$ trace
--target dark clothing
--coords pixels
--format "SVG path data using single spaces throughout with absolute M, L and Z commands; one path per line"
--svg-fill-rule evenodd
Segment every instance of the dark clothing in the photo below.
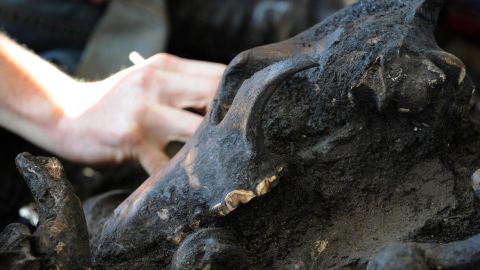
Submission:
M 2 0 L 0 3 L 0 28 L 19 43 L 25 45 L 43 57 L 57 64 L 68 72 L 73 72 L 83 49 L 97 22 L 103 14 L 104 6 L 94 5 L 84 0 L 44 0 L 40 1 L 22 0 Z
M 2 0 L 0 4 L 0 27 L 11 37 L 30 48 L 45 59 L 64 69 L 68 73 L 84 79 L 93 80 L 103 79 L 127 66 L 131 65 L 127 55 L 132 51 L 137 51 L 145 57 L 149 57 L 164 50 L 168 34 L 168 24 L 164 0 L 113 0 L 107 1 L 108 5 L 95 5 L 86 0 L 44 0 L 40 1 L 32 0 Z

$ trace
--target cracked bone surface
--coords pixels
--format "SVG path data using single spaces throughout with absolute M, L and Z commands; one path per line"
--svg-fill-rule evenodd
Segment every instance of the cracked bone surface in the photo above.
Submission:
M 95 245 L 95 265 L 116 268 L 143 267 L 147 268 L 168 267 L 175 251 L 185 238 L 203 228 L 218 227 L 235 231 L 242 240 L 238 244 L 252 259 L 251 269 L 277 268 L 316 269 L 365 267 L 369 258 L 383 246 L 395 240 L 416 241 L 448 241 L 459 240 L 476 232 L 468 228 L 475 215 L 472 193 L 468 179 L 477 158 L 461 158 L 462 147 L 452 147 L 460 144 L 477 145 L 474 129 L 466 120 L 473 86 L 461 61 L 437 46 L 433 33 L 443 0 L 366 0 L 352 5 L 290 40 L 252 49 L 237 56 L 228 66 L 211 110 L 198 131 L 163 171 L 151 177 L 123 202 L 106 221 Z

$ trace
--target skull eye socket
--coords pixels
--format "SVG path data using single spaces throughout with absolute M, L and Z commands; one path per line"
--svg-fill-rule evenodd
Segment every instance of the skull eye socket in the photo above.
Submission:
M 213 125 L 219 124 L 223 119 L 229 110 L 238 91 L 245 81 L 252 77 L 256 72 L 267 66 L 267 64 L 260 61 L 258 62 L 252 59 L 250 51 L 247 51 L 237 56 L 229 65 L 223 76 L 222 80 L 212 105 L 210 120 Z
M 250 77 L 246 74 L 240 71 L 232 71 L 228 70 L 226 74 L 225 74 L 212 105 L 210 120 L 212 124 L 216 125 L 221 122 L 229 110 L 234 99 L 240 87 L 244 81 Z

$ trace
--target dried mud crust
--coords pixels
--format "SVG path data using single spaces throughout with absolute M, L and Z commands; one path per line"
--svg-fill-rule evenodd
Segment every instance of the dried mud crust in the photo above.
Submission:
M 290 269 L 301 266 L 307 269 L 356 269 L 365 267 L 368 258 L 386 244 L 397 241 L 424 243 L 446 243 L 465 239 L 480 233 L 480 217 L 470 184 L 470 177 L 480 164 L 480 133 L 478 128 L 465 119 L 445 153 L 434 158 L 421 158 L 407 157 L 400 159 L 380 157 L 377 161 L 367 151 L 360 158 L 364 160 L 357 165 L 347 161 L 326 164 L 322 166 L 314 165 L 307 169 L 302 165 L 291 168 L 272 192 L 233 213 L 220 224 L 245 236 L 246 250 L 256 250 L 257 261 L 264 263 L 250 269 Z M 436 156 L 438 152 L 432 152 L 426 156 Z M 352 172 L 346 176 L 345 171 Z
M 394 103 L 385 107 L 367 96 L 355 107 L 350 106 L 349 97 L 342 91 L 358 78 L 353 67 L 359 69 L 368 58 L 365 47 L 369 46 L 359 32 L 359 37 L 343 40 L 344 48 L 326 60 L 328 67 L 321 67 L 300 73 L 286 81 L 274 94 L 262 115 L 262 126 L 269 150 L 289 157 L 289 171 L 280 180 L 278 186 L 263 198 L 253 201 L 247 206 L 241 207 L 221 222 L 221 226 L 237 231 L 246 238 L 247 250 L 254 250 L 261 265 L 254 265 L 252 269 L 297 269 L 363 268 L 372 255 L 387 243 L 396 241 L 434 243 L 442 243 L 465 239 L 480 232 L 478 209 L 470 184 L 470 176 L 480 165 L 478 156 L 480 145 L 478 128 L 469 122 L 465 107 L 445 119 L 432 121 L 438 101 L 420 109 L 424 113 L 416 114 L 402 109 L 402 98 L 396 97 Z M 466 104 L 467 94 L 474 87 L 469 80 L 458 86 L 455 75 L 444 69 L 449 81 L 445 87 L 448 91 L 463 92 L 465 96 L 458 96 L 458 103 Z M 415 81 L 428 75 L 415 72 L 416 65 L 404 65 L 408 80 Z M 352 14 L 334 17 L 324 23 L 324 29 L 338 20 L 348 21 Z M 352 66 L 346 64 L 341 53 L 350 52 Z M 383 31 L 395 31 L 399 26 L 392 22 Z M 370 29 L 366 29 L 364 35 L 371 35 Z M 396 42 L 379 39 L 374 42 Z M 315 33 L 323 33 L 320 26 Z M 466 76 L 459 71 L 459 79 Z M 328 81 L 324 76 L 334 76 Z M 306 41 L 303 46 L 312 46 Z

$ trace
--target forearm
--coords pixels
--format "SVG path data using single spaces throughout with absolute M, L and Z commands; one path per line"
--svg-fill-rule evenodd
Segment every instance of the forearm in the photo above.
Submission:
M 12 131 L 38 145 L 50 150 L 58 148 L 55 144 L 58 133 L 58 122 L 69 113 L 73 113 L 77 104 L 70 102 L 65 102 L 69 99 L 75 101 L 81 84 L 71 78 L 52 65 L 16 43 L 0 33 L 0 126 Z
M 183 108 L 191 108 L 204 110 L 212 99 L 224 69 L 225 65 L 183 59 L 164 54 L 159 54 L 98 82 L 78 82 L 0 33 L 0 125 L 61 157 L 80 162 L 118 162 L 128 159 L 136 158 L 152 173 L 168 160 L 162 150 L 170 140 L 186 141 L 195 131 L 202 121 L 202 117 Z

